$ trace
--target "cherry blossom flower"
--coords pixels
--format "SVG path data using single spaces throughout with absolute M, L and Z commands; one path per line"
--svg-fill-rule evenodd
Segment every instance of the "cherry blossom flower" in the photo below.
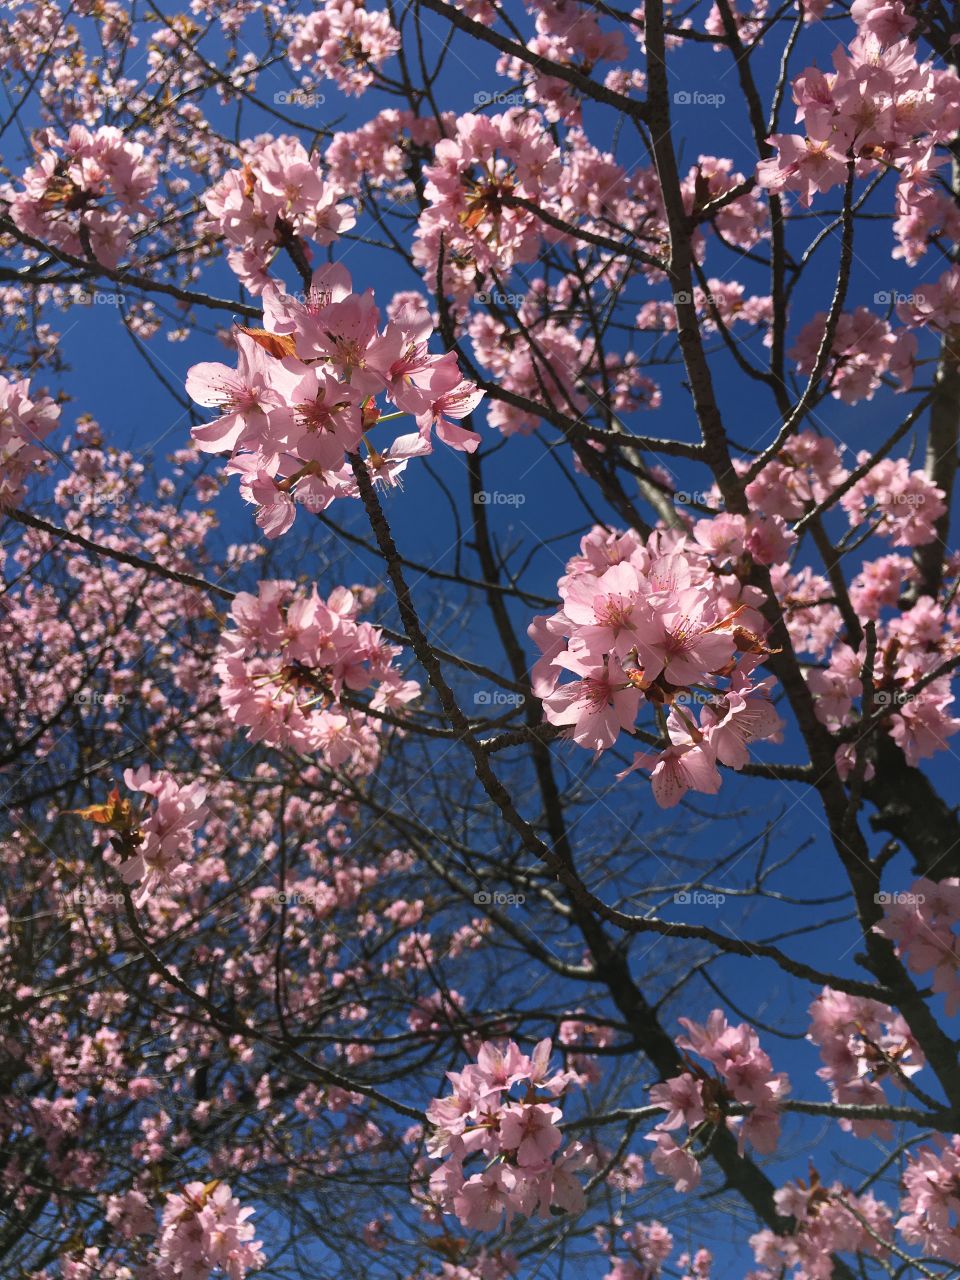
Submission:
M 206 790 L 195 781 L 181 787 L 169 774 L 161 773 L 154 776 L 147 765 L 136 769 L 126 769 L 123 779 L 130 790 L 148 795 L 154 802 L 145 821 L 140 819 L 133 837 L 134 848 L 131 856 L 120 864 L 119 872 L 127 884 L 140 884 L 134 900 L 141 905 L 157 887 L 164 886 L 190 872 L 184 856 L 192 851 L 194 833 L 207 817 Z
M 255 1229 L 248 1220 L 255 1210 L 242 1207 L 226 1183 L 215 1181 L 210 1183 L 190 1182 L 178 1193 L 170 1194 L 164 1208 L 158 1250 L 161 1258 L 170 1264 L 174 1275 L 189 1280 L 205 1280 L 214 1270 L 220 1270 L 231 1280 L 243 1280 L 247 1273 L 262 1266 L 266 1260 L 259 1241 L 254 1240 Z
M 541 1088 L 549 1098 L 558 1099 L 576 1078 L 570 1071 L 547 1076 L 551 1046 L 549 1040 L 540 1042 L 528 1059 L 513 1040 L 502 1046 L 490 1041 L 481 1044 L 476 1061 L 462 1071 L 447 1073 L 454 1092 L 430 1103 L 426 1115 L 433 1129 L 427 1146 L 432 1157 L 447 1159 L 430 1177 L 431 1191 L 445 1212 L 455 1214 L 466 1228 L 492 1231 L 518 1214 L 528 1218 L 537 1212 L 547 1218 L 552 1208 L 580 1213 L 584 1205 L 583 1190 L 573 1172 L 589 1163 L 589 1156 L 577 1142 L 560 1152 L 564 1140 L 558 1125 L 562 1118 L 561 1106 L 537 1095 Z M 475 1173 L 465 1172 L 463 1165 L 478 1155 L 485 1165 Z M 524 1086 L 520 1099 L 511 1092 Z
M 315 591 L 298 595 L 288 582 L 260 582 L 257 596 L 240 592 L 230 609 L 233 628 L 224 631 L 215 669 L 221 681 L 221 699 L 229 719 L 248 728 L 251 739 L 318 753 L 330 767 L 368 774 L 379 760 L 378 730 L 382 724 L 376 710 L 405 705 L 420 693 L 417 683 L 400 680 L 392 664 L 400 649 L 384 641 L 381 631 L 359 620 L 360 600 L 352 592 L 339 587 L 324 602 Z M 372 689 L 374 693 L 365 704 L 358 696 Z
M 370 477 L 393 487 L 410 460 L 432 452 L 432 430 L 454 450 L 475 451 L 481 436 L 455 424 L 478 406 L 484 393 L 461 376 L 455 355 L 428 352 L 431 323 L 421 318 L 414 323 L 402 312 L 382 329 L 372 291 L 354 293 L 348 273 L 340 266 L 330 265 L 314 271 L 305 301 L 286 294 L 275 281 L 263 285 L 264 318 L 269 330 L 243 329 L 237 334 L 237 369 L 218 363 L 197 364 L 187 373 L 187 392 L 200 403 L 223 411 L 216 421 L 192 430 L 199 449 L 210 452 L 228 452 L 227 473 L 240 475 L 241 496 L 257 507 L 257 522 L 269 537 L 279 537 L 291 527 L 299 509 L 321 511 L 338 498 L 359 496 L 348 458 L 364 446 Z M 380 441 L 380 429 L 388 420 L 410 414 L 418 431 L 397 436 L 391 444 Z M 399 411 L 385 416 L 375 399 L 384 394 Z
M 46 453 L 40 444 L 58 425 L 60 409 L 49 396 L 42 394 L 31 397 L 29 379 L 13 381 L 0 376 L 0 506 L 19 507 L 25 495 L 25 479 L 46 467 Z

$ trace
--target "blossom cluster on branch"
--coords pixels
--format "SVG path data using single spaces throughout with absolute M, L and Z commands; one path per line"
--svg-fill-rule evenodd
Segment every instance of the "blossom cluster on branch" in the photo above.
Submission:
M 60 407 L 46 393 L 30 393 L 30 379 L 11 380 L 0 376 L 0 504 L 12 507 L 20 505 L 25 495 L 25 481 L 48 466 L 48 455 L 42 442 L 58 426 Z
M 512 1040 L 503 1046 L 488 1041 L 480 1046 L 476 1061 L 459 1072 L 447 1072 L 454 1092 L 429 1104 L 426 1115 L 432 1129 L 427 1150 L 444 1163 L 430 1177 L 430 1191 L 445 1211 L 454 1213 L 467 1228 L 490 1230 L 497 1227 L 506 1214 L 507 1225 L 516 1214 L 547 1216 L 552 1208 L 577 1213 L 586 1203 L 576 1172 L 590 1161 L 581 1143 L 573 1142 L 561 1152 L 565 1140 L 559 1126 L 563 1112 L 558 1104 L 573 1078 L 565 1071 L 550 1073 L 551 1040 L 542 1040 L 527 1057 Z M 468 1168 L 478 1163 L 475 1173 Z
M 580 556 L 570 561 L 558 588 L 564 606 L 556 614 L 535 618 L 529 633 L 543 653 L 534 671 L 534 691 L 542 698 L 546 720 L 567 732 L 577 744 L 600 753 L 615 745 L 621 734 L 634 732 L 641 709 L 648 709 L 670 743 L 657 753 L 636 753 L 631 769 L 650 768 L 654 798 L 663 808 L 675 805 L 688 790 L 715 793 L 721 786 L 718 762 L 738 770 L 748 759 L 747 743 L 777 736 L 781 722 L 769 699 L 769 682 L 752 677 L 760 658 L 768 651 L 762 637 L 767 627 L 758 609 L 763 595 L 731 570 L 716 567 L 731 558 L 717 546 L 716 522 L 704 521 L 695 538 L 659 532 L 646 541 L 630 533 L 619 537 L 598 530 L 582 539 Z M 745 539 L 762 542 L 763 526 L 736 530 L 725 527 L 727 545 L 736 540 L 735 557 L 743 559 Z M 574 680 L 560 683 L 564 671 L 572 673 Z
M 157 159 L 142 143 L 128 140 L 118 128 L 103 125 L 92 132 L 80 124 L 72 126 L 66 139 L 50 130 L 36 139 L 37 160 L 21 177 L 23 190 L 7 183 L 0 194 L 9 204 L 10 217 L 20 229 L 74 255 L 85 256 L 88 252 L 99 262 L 112 268 L 125 256 L 132 234 L 150 211 L 147 201 L 157 183 Z
M 239 475 L 242 496 L 258 507 L 257 522 L 269 536 L 276 537 L 291 528 L 298 504 L 322 512 L 336 497 L 357 496 L 356 480 L 347 459 L 382 421 L 410 414 L 418 431 L 396 436 L 390 444 L 366 444 L 366 464 L 373 478 L 393 485 L 410 460 L 432 452 L 432 431 L 454 449 L 470 452 L 478 447 L 480 435 L 456 424 L 479 404 L 483 393 L 461 375 L 455 353 L 432 354 L 427 347 L 434 327 L 425 312 L 403 311 L 382 329 L 372 290 L 356 294 L 343 266 L 318 268 L 304 299 L 288 295 L 274 281 L 263 287 L 265 331 L 243 330 L 237 335 L 238 367 L 214 363 L 195 364 L 187 377 L 187 391 L 197 402 L 222 411 L 214 423 L 193 429 L 198 448 L 208 452 L 231 452 L 226 471 Z M 376 400 L 382 394 L 398 411 L 384 416 Z
M 323 602 L 315 588 L 309 594 L 297 592 L 292 582 L 260 582 L 257 596 L 242 592 L 233 602 L 230 614 L 231 627 L 224 631 L 215 668 L 221 687 L 221 701 L 231 721 L 248 729 L 251 740 L 289 746 L 305 754 L 316 754 L 331 767 L 361 774 L 372 771 L 380 755 L 381 712 L 398 711 L 420 694 L 419 683 L 405 679 L 393 663 L 403 650 L 385 640 L 381 631 L 358 617 L 373 593 L 338 588 Z M 362 702 L 358 696 L 371 688 L 374 692 Z

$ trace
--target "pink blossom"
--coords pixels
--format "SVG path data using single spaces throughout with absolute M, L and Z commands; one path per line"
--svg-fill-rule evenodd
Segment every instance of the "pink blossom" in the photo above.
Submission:
M 569 651 L 554 658 L 554 664 L 573 672 L 579 679 L 561 686 L 543 700 L 544 713 L 550 723 L 563 727 L 572 726 L 571 738 L 579 744 L 600 751 L 614 744 L 621 730 L 632 728 L 640 702 L 640 691 L 627 680 L 620 664 L 611 656 L 605 661 L 580 659 Z
M 30 397 L 30 383 L 28 379 L 13 381 L 0 377 L 0 506 L 16 507 L 21 504 L 25 494 L 24 480 L 29 476 L 46 468 L 46 452 L 40 444 L 58 424 L 60 409 L 48 395 L 41 394 Z
M 618 775 L 619 780 L 638 768 L 650 769 L 652 791 L 657 804 L 662 808 L 670 808 L 676 805 L 689 790 L 715 795 L 721 787 L 721 779 L 716 767 L 716 755 L 705 738 L 702 742 L 672 745 L 657 753 L 637 753 L 627 770 Z
M 672 1181 L 675 1190 L 682 1193 L 692 1191 L 699 1185 L 701 1172 L 699 1163 L 685 1148 L 681 1147 L 666 1133 L 647 1135 L 648 1140 L 655 1141 L 656 1145 L 651 1157 L 651 1162 L 658 1173 Z
M 248 1271 L 258 1269 L 266 1261 L 260 1243 L 254 1240 L 254 1227 L 247 1221 L 254 1211 L 251 1207 L 243 1208 L 225 1183 L 215 1181 L 210 1183 L 190 1182 L 180 1192 L 169 1196 L 163 1212 L 159 1251 L 161 1257 L 171 1265 L 174 1274 L 188 1280 L 205 1280 L 213 1270 L 220 1269 L 232 1280 L 243 1280 Z
M 236 370 L 219 363 L 204 363 L 193 366 L 187 376 L 186 389 L 191 398 L 203 405 L 223 409 L 221 416 L 211 424 L 193 429 L 193 437 L 204 451 L 218 452 L 233 449 L 246 437 L 255 438 L 269 429 L 269 417 L 283 408 L 283 397 L 274 385 L 276 376 L 275 365 L 262 347 L 249 337 L 241 334 L 237 338 L 238 364 Z
M 145 821 L 141 820 L 137 829 L 135 852 L 118 866 L 125 883 L 140 885 L 135 899 L 141 905 L 154 890 L 186 875 L 189 868 L 183 857 L 192 850 L 194 833 L 207 817 L 206 790 L 195 781 L 181 787 L 170 775 L 163 773 L 153 776 L 148 765 L 135 770 L 127 769 L 124 773 L 124 781 L 131 790 L 142 792 L 151 797 L 154 803 Z
M 426 1114 L 432 1128 L 427 1145 L 430 1156 L 447 1159 L 430 1177 L 431 1192 L 446 1213 L 453 1212 L 466 1227 L 493 1231 L 506 1213 L 507 1223 L 517 1214 L 527 1217 L 538 1211 L 547 1217 L 552 1207 L 578 1213 L 584 1206 L 583 1192 L 574 1172 L 590 1162 L 586 1151 L 576 1142 L 560 1154 L 563 1138 L 558 1126 L 563 1114 L 558 1104 L 537 1100 L 536 1089 L 544 1086 L 557 1098 L 575 1078 L 572 1073 L 558 1073 L 548 1079 L 550 1040 L 539 1042 L 531 1059 L 524 1056 L 513 1040 L 504 1045 L 488 1041 L 479 1046 L 477 1062 L 468 1064 L 463 1071 L 447 1073 L 454 1092 L 430 1103 Z M 475 1174 L 464 1170 L 464 1164 L 482 1155 L 483 1165 Z M 520 1098 L 510 1092 L 523 1086 Z

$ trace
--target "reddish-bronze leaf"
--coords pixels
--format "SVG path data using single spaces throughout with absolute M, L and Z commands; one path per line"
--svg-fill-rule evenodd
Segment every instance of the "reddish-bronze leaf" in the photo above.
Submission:
M 237 327 L 241 332 L 250 337 L 270 354 L 277 358 L 297 355 L 293 335 L 277 335 L 266 330 L 238 325 Z
M 106 803 L 90 805 L 79 809 L 65 811 L 101 825 L 127 825 L 132 813 L 129 800 L 120 798 L 119 788 L 115 788 L 109 795 Z

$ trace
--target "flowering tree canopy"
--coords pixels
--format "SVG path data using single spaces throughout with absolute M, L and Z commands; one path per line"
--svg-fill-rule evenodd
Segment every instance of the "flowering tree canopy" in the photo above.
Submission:
M 960 1275 L 960 839 L 954 682 L 960 667 L 960 561 L 952 528 L 960 436 L 960 15 L 922 0 L 725 0 L 689 6 L 581 0 L 273 1 L 10 0 L 0 14 L 0 521 L 0 805 L 0 1274 L 21 1280 L 333 1280 L 657 1280 L 953 1280 Z

